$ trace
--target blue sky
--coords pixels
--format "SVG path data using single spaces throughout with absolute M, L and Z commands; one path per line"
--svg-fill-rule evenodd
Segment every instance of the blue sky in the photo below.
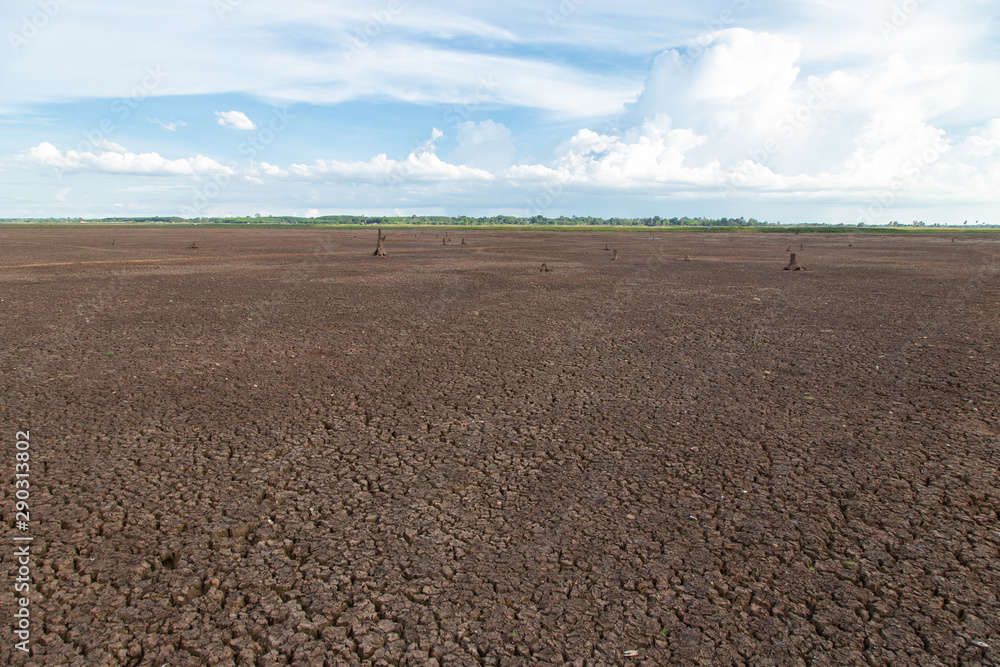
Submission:
M 341 213 L 486 215 L 741 216 L 787 222 L 1000 222 L 1000 12 L 995 0 L 842 0 L 737 0 L 660 2 L 577 0 L 483 4 L 405 0 L 341 3 L 312 0 L 179 0 L 159 4 L 96 0 L 8 0 L 0 11 L 0 217 L 291 214 L 309 216 Z

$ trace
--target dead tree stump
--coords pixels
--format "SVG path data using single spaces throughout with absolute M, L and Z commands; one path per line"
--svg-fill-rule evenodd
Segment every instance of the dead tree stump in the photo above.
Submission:
M 797 264 L 796 257 L 796 253 L 791 253 L 790 261 L 788 265 L 783 270 L 790 271 L 802 271 L 807 270 L 806 268 Z
M 385 257 L 386 255 L 383 244 L 388 235 L 383 235 L 380 228 L 378 229 L 377 246 L 372 256 Z

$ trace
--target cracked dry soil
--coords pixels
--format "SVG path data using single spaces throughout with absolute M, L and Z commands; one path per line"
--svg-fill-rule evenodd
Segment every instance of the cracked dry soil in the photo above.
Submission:
M 0 651 L 0 663 L 24 665 L 993 665 L 1000 654 L 997 374 L 1000 288 L 998 238 L 981 236 L 804 234 L 463 232 L 467 245 L 441 245 L 439 230 L 388 230 L 387 258 L 371 257 L 375 230 L 51 228 L 0 229 L 0 322 L 4 451 L 12 452 L 15 429 L 32 430 L 32 655 L 14 651 L 9 622 Z M 809 273 L 782 271 L 792 242 Z M 8 538 L 2 560 L 11 591 L 15 566 Z M 0 501 L 12 508 L 14 487 L 6 473 Z M 4 594 L 2 618 L 13 619 L 14 598 Z

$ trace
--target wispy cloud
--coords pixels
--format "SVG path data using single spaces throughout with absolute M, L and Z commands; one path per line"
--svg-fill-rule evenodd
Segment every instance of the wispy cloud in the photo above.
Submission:
M 155 118 L 151 118 L 147 117 L 147 121 L 158 126 L 165 131 L 172 132 L 176 131 L 180 127 L 184 127 L 188 124 L 183 121 L 174 121 L 167 123 Z

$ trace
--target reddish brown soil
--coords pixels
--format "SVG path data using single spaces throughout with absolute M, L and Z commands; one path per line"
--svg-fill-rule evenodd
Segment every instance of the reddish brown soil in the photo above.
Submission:
M 0 663 L 48 665 L 523 665 L 991 665 L 1000 657 L 999 391 L 1000 242 L 988 237 L 745 234 L 461 232 L 468 245 L 441 244 L 441 232 L 388 230 L 387 258 L 372 257 L 376 230 L 0 228 L 0 349 L 5 481 L 0 492 L 6 521 L 4 619 L 13 614 L 13 442 L 18 428 L 32 433 L 33 655 L 21 656 L 6 620 Z M 808 272 L 784 272 L 790 243 Z

